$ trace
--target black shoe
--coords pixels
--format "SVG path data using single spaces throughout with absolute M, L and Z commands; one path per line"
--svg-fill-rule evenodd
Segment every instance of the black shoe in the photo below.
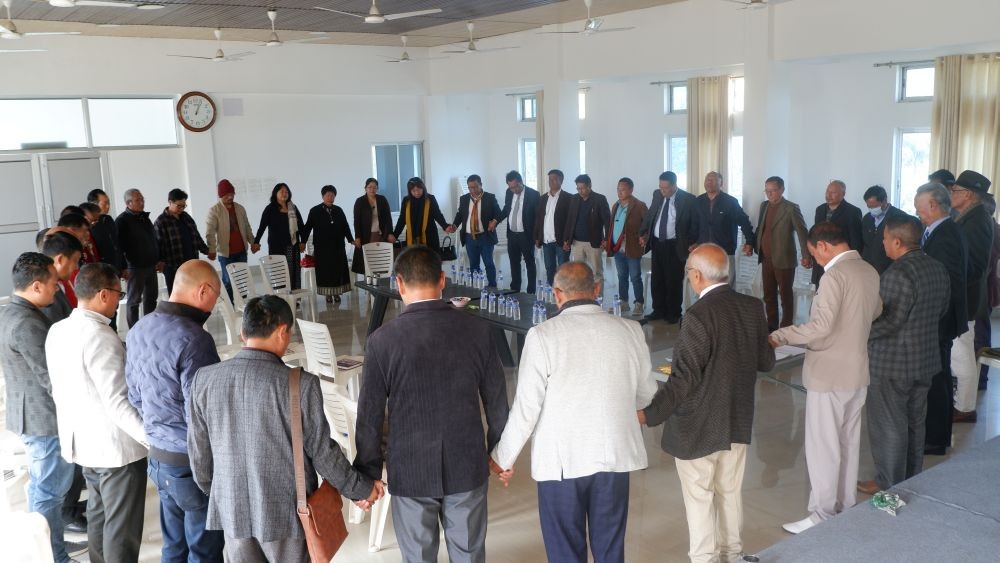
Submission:
M 665 315 L 658 313 L 654 311 L 642 318 L 645 320 L 649 321 L 665 319 Z
M 924 445 L 924 455 L 930 455 L 941 456 L 946 455 L 946 449 L 944 446 L 940 446 Z
M 83 534 L 87 534 L 87 520 L 83 517 L 79 517 L 69 521 L 64 521 L 64 531 L 72 533 Z
M 70 557 L 82 555 L 88 551 L 88 544 L 85 542 L 64 542 L 65 549 L 67 553 Z
M 667 324 L 672 325 L 680 323 L 681 317 L 666 317 L 665 320 Z

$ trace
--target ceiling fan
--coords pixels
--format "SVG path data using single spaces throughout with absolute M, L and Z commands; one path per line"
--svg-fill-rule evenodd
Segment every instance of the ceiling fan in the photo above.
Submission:
M 574 31 L 550 31 L 538 32 L 542 34 L 580 34 L 591 35 L 597 33 L 603 33 L 625 31 L 633 29 L 635 27 L 602 28 L 603 22 L 602 18 L 591 18 L 592 0 L 584 0 L 587 10 L 587 18 L 582 30 Z M 739 1 L 737 0 L 729 0 L 732 1 Z
M 388 21 L 412 17 L 422 16 L 440 13 L 442 9 L 431 9 L 393 14 L 383 14 L 377 6 L 376 0 L 372 0 L 372 6 L 367 14 L 363 14 L 338 10 L 324 7 L 316 6 L 315 9 L 332 12 L 340 14 L 364 19 L 365 23 L 374 24 L 380 24 Z
M 64 8 L 87 7 L 101 7 L 124 8 L 136 8 L 139 4 L 131 2 L 108 0 L 47 0 L 49 4 L 54 7 Z
M 767 7 L 767 0 L 723 0 L 725 1 L 742 5 L 742 9 L 761 9 Z
M 427 57 L 411 58 L 406 50 L 408 40 L 408 36 L 402 35 L 400 37 L 403 47 L 403 53 L 397 58 L 387 58 L 390 60 L 384 61 L 390 63 L 407 63 L 413 61 L 442 60 L 447 57 Z
M 255 53 L 251 51 L 241 52 L 230 55 L 226 55 L 221 47 L 222 30 L 217 27 L 214 31 L 215 38 L 220 44 L 214 57 L 208 57 L 181 55 L 176 55 L 168 54 L 167 56 L 173 57 L 206 60 L 214 62 L 236 62 Z
M 494 52 L 519 48 L 516 46 L 488 48 L 482 49 L 478 48 L 476 41 L 473 35 L 474 29 L 474 22 L 470 21 L 467 24 L 467 28 L 469 32 L 469 41 L 465 50 L 453 50 L 443 51 L 442 53 L 465 54 L 470 54 L 482 52 Z
M 17 49 L 13 50 L 9 49 L 0 49 L 0 54 L 8 54 L 25 53 L 46 52 L 46 49 Z
M 330 38 L 327 34 L 318 35 L 311 38 L 283 41 L 281 40 L 276 32 L 275 26 L 277 15 L 277 11 L 274 9 L 268 9 L 267 14 L 270 21 L 271 29 L 271 34 L 267 41 L 260 44 L 260 46 L 271 47 L 278 47 L 286 43 L 303 43 L 315 41 L 319 41 Z
M 0 22 L 0 39 L 19 39 L 28 36 L 55 35 L 77 35 L 81 32 L 19 32 L 11 18 L 11 10 L 12 0 L 3 0 L 3 5 L 6 10 L 7 20 Z

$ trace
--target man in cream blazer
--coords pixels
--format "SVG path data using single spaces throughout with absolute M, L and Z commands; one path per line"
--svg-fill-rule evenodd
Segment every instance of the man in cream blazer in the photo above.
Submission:
M 770 335 L 772 346 L 787 344 L 807 347 L 802 379 L 806 390 L 805 452 L 811 487 L 808 518 L 784 525 L 786 531 L 797 534 L 855 505 L 860 443 L 860 424 L 869 382 L 869 365 L 867 343 L 872 323 L 881 313 L 878 272 L 850 248 L 846 235 L 840 227 L 830 222 L 823 222 L 810 228 L 807 243 L 809 252 L 825 270 L 811 308 L 810 319 L 806 324 L 781 328 Z
M 138 558 L 143 526 L 146 484 L 146 438 L 140 416 L 128 400 L 124 369 L 125 350 L 117 335 L 110 327 L 110 318 L 117 310 L 121 292 L 118 271 L 112 266 L 101 262 L 86 265 L 80 270 L 75 283 L 78 306 L 68 318 L 53 325 L 47 336 L 45 346 L 57 416 L 57 422 L 63 457 L 69 462 L 82 466 L 88 489 L 88 545 L 91 561 L 135 562 Z
M 560 267 L 555 278 L 555 294 L 561 313 L 529 331 L 521 358 L 516 396 L 501 439 L 492 453 L 492 468 L 506 480 L 519 453 L 533 433 L 532 476 L 538 483 L 539 518 L 549 561 L 586 561 L 588 532 L 594 560 L 605 562 L 624 561 L 624 537 L 628 510 L 629 472 L 647 467 L 647 456 L 635 411 L 648 407 L 657 388 L 651 374 L 650 354 L 641 327 L 636 322 L 609 315 L 594 301 L 601 285 L 585 262 L 569 262 Z

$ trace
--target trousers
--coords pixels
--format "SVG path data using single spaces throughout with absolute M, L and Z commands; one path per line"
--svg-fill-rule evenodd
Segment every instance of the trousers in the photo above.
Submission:
M 446 495 L 440 498 L 391 496 L 391 507 L 397 540 L 405 563 L 434 562 L 438 559 L 440 533 L 439 526 L 443 527 L 449 559 L 455 563 L 482 563 L 486 562 L 485 549 L 485 540 L 487 528 L 487 483 L 468 492 Z
M 570 562 L 587 563 L 588 537 L 595 563 L 622 563 L 624 559 L 624 540 L 627 520 L 629 499 L 629 473 L 600 472 L 588 476 L 557 481 L 541 481 L 537 483 L 539 512 L 545 550 L 549 561 L 564 563 Z
M 875 481 L 882 490 L 886 489 L 921 472 L 922 468 L 926 426 L 927 400 L 931 379 L 904 379 L 884 377 L 873 377 L 869 387 L 866 405 L 869 437 L 876 470 Z
M 92 563 L 122 563 L 138 561 L 143 527 L 146 484 L 147 460 L 143 458 L 126 466 L 113 468 L 84 468 L 83 472 L 87 483 L 88 496 L 87 511 L 88 524 L 87 528 L 89 557 Z
M 508 231 L 507 239 L 509 262 L 510 260 L 511 281 L 510 290 L 521 291 L 521 263 L 523 258 L 527 279 L 525 293 L 531 294 L 535 293 L 536 275 L 535 244 L 529 232 L 516 232 Z
M 689 531 L 689 557 L 693 563 L 710 563 L 714 561 L 739 561 L 743 550 L 741 534 L 743 512 L 741 491 L 746 463 L 747 444 L 732 443 L 729 450 L 718 451 L 704 457 L 692 460 L 675 459 L 678 476 L 680 480 Z
M 157 273 L 155 267 L 146 268 L 129 268 L 126 292 L 126 316 L 128 327 L 131 328 L 139 319 L 139 308 L 141 303 L 144 316 L 152 313 L 155 309 L 159 290 L 158 286 Z
M 957 382 L 954 399 L 954 409 L 963 412 L 976 411 L 979 379 L 979 366 L 976 356 L 976 351 L 974 346 L 976 321 L 972 320 L 968 324 L 969 330 L 958 337 L 954 340 L 951 355 L 951 371 Z
M 795 269 L 775 269 L 769 257 L 765 256 L 762 259 L 762 279 L 765 307 L 769 330 L 773 331 L 793 324 L 794 314 L 794 293 L 793 288 Z M 781 309 L 779 322 L 778 296 L 780 292 Z
M 807 390 L 805 421 L 805 453 L 811 488 L 809 503 L 810 518 L 816 523 L 832 518 L 856 503 L 856 493 L 860 448 L 861 413 L 864 407 L 867 388 L 850 391 L 813 392 Z

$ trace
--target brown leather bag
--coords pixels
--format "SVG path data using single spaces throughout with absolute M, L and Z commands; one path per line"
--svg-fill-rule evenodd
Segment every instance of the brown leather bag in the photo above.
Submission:
M 289 397 L 294 465 L 297 502 L 296 511 L 304 529 L 308 550 L 312 563 L 329 563 L 346 539 L 348 533 L 342 511 L 343 501 L 339 491 L 327 481 L 323 480 L 319 488 L 306 498 L 300 390 L 300 368 L 291 369 L 289 377 Z

